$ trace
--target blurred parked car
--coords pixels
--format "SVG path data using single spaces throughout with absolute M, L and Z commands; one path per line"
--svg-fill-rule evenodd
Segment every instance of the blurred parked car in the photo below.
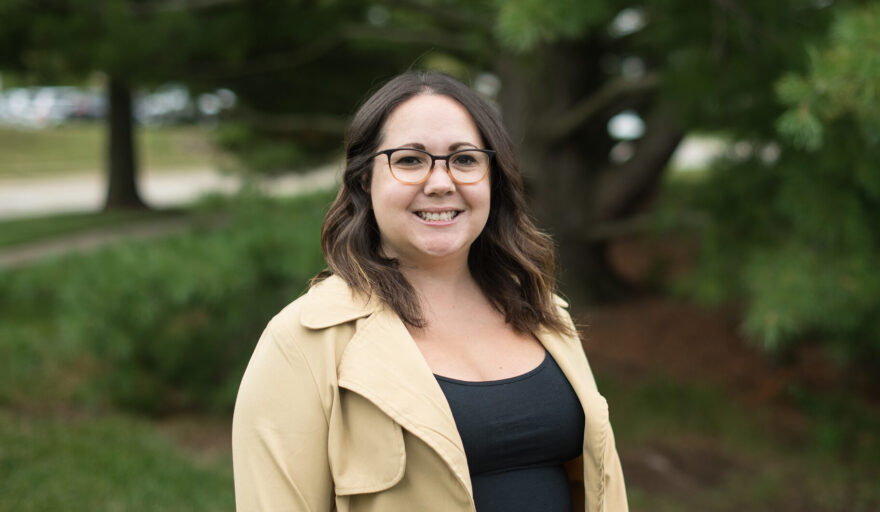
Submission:
M 38 128 L 57 125 L 71 120 L 84 119 L 99 119 L 104 116 L 106 109 L 106 100 L 100 90 L 86 89 L 68 86 L 39 87 L 15 88 L 0 92 L 0 123 L 31 128 Z
M 54 126 L 71 121 L 104 119 L 107 111 L 107 100 L 103 90 L 70 86 L 45 86 L 8 89 L 0 92 L 0 124 L 32 128 Z M 172 83 L 163 85 L 152 91 L 136 92 L 133 107 L 135 119 L 138 123 L 150 125 L 174 124 L 213 120 L 225 110 L 233 108 L 237 102 L 235 94 L 227 89 L 204 92 L 194 100 L 187 86 Z

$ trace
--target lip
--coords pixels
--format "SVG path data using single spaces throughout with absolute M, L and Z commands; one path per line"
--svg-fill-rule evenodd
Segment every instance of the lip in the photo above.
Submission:
M 453 211 L 462 212 L 463 208 L 456 207 L 450 206 L 444 207 L 430 207 L 414 208 L 413 212 L 421 211 L 431 213 L 438 213 L 448 211 Z

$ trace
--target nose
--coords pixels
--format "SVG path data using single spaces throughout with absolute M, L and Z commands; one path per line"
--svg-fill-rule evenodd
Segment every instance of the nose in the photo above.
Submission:
M 447 169 L 446 160 L 437 159 L 434 163 L 427 180 L 424 183 L 424 193 L 427 195 L 443 195 L 451 193 L 455 191 L 455 184 L 452 180 Z

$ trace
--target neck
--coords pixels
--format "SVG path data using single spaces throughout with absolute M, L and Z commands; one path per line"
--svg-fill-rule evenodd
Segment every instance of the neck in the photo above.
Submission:
M 402 263 L 400 270 L 420 295 L 443 290 L 454 290 L 475 285 L 466 262 L 442 263 L 430 265 L 410 266 Z
M 418 294 L 424 312 L 431 320 L 432 312 L 452 306 L 477 295 L 482 296 L 482 292 L 470 272 L 466 260 L 454 263 L 450 262 L 429 265 L 413 266 L 401 265 L 401 271 Z

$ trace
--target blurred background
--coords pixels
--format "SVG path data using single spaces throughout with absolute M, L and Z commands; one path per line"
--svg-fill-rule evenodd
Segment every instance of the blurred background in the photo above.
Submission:
M 561 260 L 560 285 L 582 327 L 585 348 L 609 403 L 633 511 L 880 511 L 880 62 L 880 4 L 849 0 L 631 0 L 101 0 L 0 0 L 0 510 L 233 510 L 229 423 L 239 380 L 261 330 L 271 316 L 306 289 L 308 279 L 323 267 L 318 234 L 341 168 L 343 129 L 360 102 L 384 81 L 407 68 L 442 70 L 463 80 L 500 110 L 516 144 L 535 217 L 557 240 Z

